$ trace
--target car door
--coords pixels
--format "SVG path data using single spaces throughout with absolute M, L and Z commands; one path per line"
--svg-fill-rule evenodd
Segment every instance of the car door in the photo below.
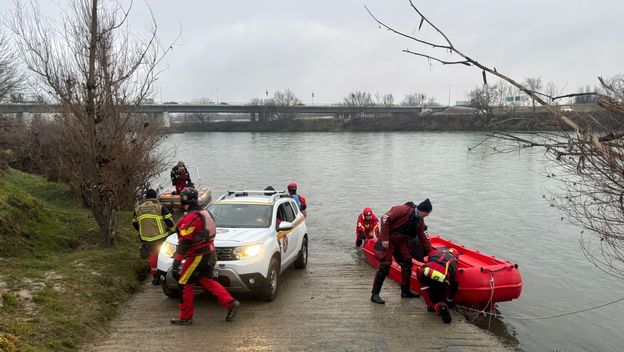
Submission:
M 285 264 L 289 264 L 294 259 L 298 249 L 297 229 L 293 227 L 293 229 L 282 231 L 278 231 L 277 236 L 282 253 L 282 262 Z M 295 219 L 295 214 L 290 201 L 284 201 L 278 207 L 276 217 L 276 225 L 282 221 L 294 223 Z

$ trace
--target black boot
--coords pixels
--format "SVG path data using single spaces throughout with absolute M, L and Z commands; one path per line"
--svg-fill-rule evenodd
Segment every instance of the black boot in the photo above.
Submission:
M 371 297 L 371 301 L 378 304 L 385 304 L 385 301 L 378 295 L 380 294 L 372 294 Z
M 177 317 L 179 318 L 172 318 L 170 321 L 171 324 L 176 325 L 191 325 L 192 323 L 192 318 L 187 320 Z
M 231 304 L 225 319 L 227 321 L 231 321 L 235 316 L 239 308 L 240 304 L 239 302 L 235 300 Z
M 441 303 L 440 309 L 440 313 L 439 313 L 444 323 L 447 324 L 451 323 L 452 319 L 452 317 L 448 308 L 445 303 Z
M 374 279 L 371 298 L 371 301 L 375 303 L 381 304 L 385 304 L 385 302 L 379 295 L 380 292 L 385 279 L 387 275 L 386 271 L 385 271 L 380 268 L 376 274 Z
M 159 274 L 157 274 L 153 276 L 152 284 L 156 286 L 156 285 L 160 285 L 161 283 L 161 279 Z
M 403 286 L 402 284 L 401 289 L 401 297 L 406 298 L 416 298 L 420 297 L 420 295 L 411 291 L 409 288 L 409 286 Z

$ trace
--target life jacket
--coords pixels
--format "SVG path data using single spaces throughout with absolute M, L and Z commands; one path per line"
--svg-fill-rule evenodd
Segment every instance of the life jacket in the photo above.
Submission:
M 451 253 L 446 250 L 441 250 L 437 249 L 430 252 L 427 261 L 423 266 L 422 274 L 435 281 L 448 284 L 453 278 L 455 274 L 457 266 L 457 258 Z
M 139 225 L 139 233 L 142 241 L 150 242 L 165 238 L 169 233 L 164 222 L 164 218 L 162 214 L 162 205 L 155 199 L 146 199 L 135 207 L 135 213 L 136 219 Z
M 191 246 L 189 247 L 189 251 L 196 254 L 205 253 L 206 251 L 201 249 L 207 248 L 209 251 L 214 252 L 215 250 L 214 243 L 214 239 L 216 235 L 216 225 L 211 214 L 207 210 L 203 209 L 198 211 L 192 211 L 189 213 L 195 213 L 199 214 L 202 221 L 202 231 L 195 233 L 191 239 Z
M 297 194 L 293 194 L 295 195 L 291 195 L 291 198 L 293 198 L 297 204 L 300 209 L 301 209 L 302 203 L 299 195 Z

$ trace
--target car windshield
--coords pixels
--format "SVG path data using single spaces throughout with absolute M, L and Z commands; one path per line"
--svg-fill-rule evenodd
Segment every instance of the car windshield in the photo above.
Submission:
M 208 207 L 208 209 L 214 216 L 217 227 L 238 228 L 265 228 L 269 227 L 271 222 L 272 206 L 270 205 L 248 204 L 213 204 Z

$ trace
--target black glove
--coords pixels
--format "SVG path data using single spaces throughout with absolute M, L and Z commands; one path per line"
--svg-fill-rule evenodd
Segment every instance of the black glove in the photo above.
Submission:
M 177 281 L 179 281 L 180 277 L 180 267 L 181 261 L 177 260 L 174 260 L 172 267 L 172 272 L 173 278 Z

